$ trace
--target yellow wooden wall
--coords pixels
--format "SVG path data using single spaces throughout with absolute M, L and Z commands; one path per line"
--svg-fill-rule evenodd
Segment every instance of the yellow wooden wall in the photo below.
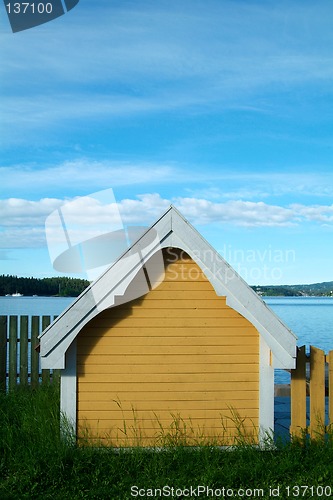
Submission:
M 195 262 L 186 253 L 173 249 L 164 251 L 166 270 L 164 279 L 158 287 L 139 299 L 104 311 L 82 329 L 78 337 L 77 365 L 78 371 L 78 394 L 77 419 L 79 436 L 85 435 L 87 429 L 90 437 L 100 437 L 110 444 L 121 445 L 163 445 L 170 441 L 181 442 L 185 435 L 187 441 L 195 445 L 196 440 L 218 439 L 220 444 L 230 444 L 233 436 L 238 434 L 235 424 L 235 412 L 241 417 L 236 426 L 249 435 L 257 431 L 259 411 L 259 334 L 250 322 L 227 305 L 224 297 L 218 297 L 210 283 Z

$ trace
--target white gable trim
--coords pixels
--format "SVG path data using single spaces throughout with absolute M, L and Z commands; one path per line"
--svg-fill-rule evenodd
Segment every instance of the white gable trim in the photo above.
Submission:
M 241 314 L 255 326 L 273 354 L 275 368 L 294 368 L 296 353 L 296 337 L 236 272 L 181 215 L 172 205 L 163 216 L 129 249 L 103 274 L 63 313 L 43 332 L 40 338 L 41 350 L 41 368 L 65 368 L 65 353 L 84 325 L 105 309 L 115 305 L 116 298 L 125 294 L 128 286 L 149 260 L 160 248 L 177 247 L 188 253 L 204 272 L 219 296 L 226 296 L 227 304 Z M 149 291 L 148 286 L 141 290 L 143 295 Z

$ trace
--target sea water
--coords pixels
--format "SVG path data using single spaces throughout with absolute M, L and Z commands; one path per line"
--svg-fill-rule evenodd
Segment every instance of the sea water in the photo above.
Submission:
M 266 303 L 294 333 L 298 338 L 297 345 L 313 345 L 326 351 L 333 350 L 333 297 L 263 297 Z
M 327 352 L 333 349 L 333 297 L 262 297 L 265 302 L 294 333 L 298 337 L 297 346 L 307 345 L 307 350 L 311 344 Z M 71 297 L 13 297 L 0 297 L 0 315 L 26 315 L 30 316 L 35 315 L 39 316 L 46 315 L 53 317 L 62 313 L 75 299 Z M 276 370 L 275 379 L 276 383 L 289 383 L 289 374 L 281 370 Z
M 333 349 L 333 297 L 305 297 L 263 297 L 266 303 L 293 332 L 298 337 L 297 346 L 306 346 L 306 351 L 309 352 L 310 344 L 323 350 L 327 353 Z M 290 379 L 290 375 L 286 372 L 282 370 L 275 370 L 275 383 L 289 383 Z
M 33 316 L 55 316 L 60 314 L 76 299 L 72 297 L 56 297 L 22 296 L 18 297 L 6 296 L 7 297 L 0 296 L 0 315 L 8 315 L 18 316 L 22 315 Z

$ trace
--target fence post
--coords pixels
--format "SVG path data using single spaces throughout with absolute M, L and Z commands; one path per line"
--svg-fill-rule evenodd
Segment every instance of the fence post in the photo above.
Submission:
M 301 437 L 306 430 L 306 357 L 305 346 L 297 348 L 296 368 L 291 370 L 291 417 L 290 434 L 294 437 Z
M 17 338 L 18 316 L 10 316 L 9 329 L 9 389 L 15 388 L 17 384 Z
M 28 383 L 28 316 L 21 316 L 20 321 L 20 385 L 26 386 Z
M 31 323 L 31 384 L 32 388 L 36 388 L 39 383 L 39 353 L 35 350 L 38 344 L 39 326 L 40 320 L 38 316 L 32 316 Z
M 0 316 L 0 391 L 6 392 L 6 373 L 7 369 L 6 365 L 7 359 L 7 316 Z
M 312 439 L 321 438 L 325 433 L 325 355 L 324 351 L 311 345 L 310 347 L 310 436 Z

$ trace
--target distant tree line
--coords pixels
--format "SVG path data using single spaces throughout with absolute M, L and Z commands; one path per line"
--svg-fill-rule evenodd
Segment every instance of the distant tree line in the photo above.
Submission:
M 28 296 L 34 295 L 47 296 L 77 297 L 89 284 L 89 281 L 81 279 L 65 277 L 56 277 L 39 279 L 31 277 L 31 278 L 20 277 L 9 275 L 0 275 L 0 296 L 11 295 L 16 292 Z
M 27 278 L 10 275 L 0 275 L 0 296 L 11 295 L 17 292 L 24 295 L 54 296 L 73 297 L 80 295 L 85 288 L 90 284 L 88 280 L 78 279 L 79 278 L 59 277 L 45 278 L 41 279 L 32 277 Z M 255 291 L 261 295 L 270 296 L 302 296 L 306 295 L 315 296 L 333 296 L 333 281 L 306 285 L 295 285 L 251 286 Z
M 333 281 L 325 282 L 309 284 L 289 285 L 255 286 L 251 286 L 255 291 L 261 295 L 268 296 L 333 296 Z
M 260 292 L 261 295 L 268 296 L 302 296 L 302 293 L 293 289 L 281 286 L 271 286 L 273 287 L 265 286 L 261 286 L 259 287 L 252 287 L 256 292 Z

